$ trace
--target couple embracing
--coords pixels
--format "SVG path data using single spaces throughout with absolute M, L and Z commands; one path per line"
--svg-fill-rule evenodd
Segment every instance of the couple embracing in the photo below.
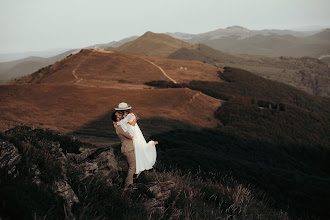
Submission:
M 132 107 L 124 102 L 118 104 L 118 107 L 114 109 L 116 110 L 112 115 L 113 124 L 116 130 L 118 136 L 122 143 L 121 152 L 125 155 L 129 165 L 128 173 L 127 177 L 125 181 L 126 187 L 133 186 L 133 177 L 134 173 L 137 174 L 136 178 L 138 178 L 142 171 L 151 169 L 156 161 L 156 150 L 155 145 L 159 143 L 156 141 L 150 141 L 147 143 L 137 123 L 138 116 L 132 111 Z

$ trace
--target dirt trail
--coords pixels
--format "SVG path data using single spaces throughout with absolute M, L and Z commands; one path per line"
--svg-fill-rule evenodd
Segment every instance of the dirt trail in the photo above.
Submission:
M 166 74 L 166 73 L 161 67 L 150 61 L 149 60 L 142 57 L 139 57 L 142 59 L 157 67 L 159 70 L 160 68 L 160 70 L 163 74 L 163 75 L 173 82 L 173 83 L 177 84 L 177 82 L 169 76 Z
M 79 62 L 79 64 L 73 69 L 72 74 L 77 80 L 75 83 L 77 84 L 78 83 L 82 81 L 83 79 L 84 78 L 79 78 L 76 73 L 77 69 L 81 66 L 81 64 L 87 60 L 89 56 L 90 57 L 95 51 L 102 53 L 113 53 L 113 51 L 106 51 L 97 49 L 93 49 L 91 54 L 90 54 Z
M 84 78 L 79 78 L 76 73 L 77 69 L 81 66 L 81 64 L 87 60 L 87 58 L 91 56 L 95 51 L 95 50 L 94 48 L 91 54 L 90 54 L 79 62 L 77 66 L 73 69 L 72 74 L 76 79 L 77 79 L 76 84 L 82 81 L 83 79 Z

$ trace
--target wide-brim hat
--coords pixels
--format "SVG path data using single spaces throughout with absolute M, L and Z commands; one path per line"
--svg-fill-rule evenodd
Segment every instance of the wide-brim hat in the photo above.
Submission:
M 128 110 L 132 108 L 131 106 L 124 102 L 122 102 L 117 105 L 119 106 L 114 109 L 116 110 Z

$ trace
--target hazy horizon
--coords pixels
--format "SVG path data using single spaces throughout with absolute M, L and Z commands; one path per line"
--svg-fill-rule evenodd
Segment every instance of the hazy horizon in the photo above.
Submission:
M 147 31 L 159 33 L 176 32 L 195 34 L 226 28 L 230 26 L 241 26 L 253 30 L 274 29 L 289 30 L 320 29 L 330 27 L 330 14 L 328 10 L 330 2 L 323 0 L 308 1 L 304 0 L 293 0 L 289 2 L 281 0 L 266 3 L 265 1 L 257 0 L 246 1 L 238 0 L 230 2 L 209 0 L 182 0 L 178 2 L 171 0 L 167 1 L 141 0 L 137 2 L 105 0 L 88 1 L 80 0 L 50 2 L 42 0 L 19 1 L 1 0 L 0 6 L 0 26 L 2 33 L 0 37 L 0 54 L 18 53 L 77 48 L 87 47 L 96 44 L 107 43 L 136 35 L 141 35 Z

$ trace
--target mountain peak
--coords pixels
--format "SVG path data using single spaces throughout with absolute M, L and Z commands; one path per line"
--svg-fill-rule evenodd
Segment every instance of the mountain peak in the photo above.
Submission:
M 246 31 L 249 29 L 239 26 L 232 26 L 225 28 L 228 30 L 242 30 Z
M 146 38 L 155 36 L 160 35 L 155 33 L 154 33 L 150 31 L 148 31 L 141 36 L 143 39 L 143 37 Z
M 159 33 L 155 33 L 148 31 L 137 39 L 130 42 L 124 44 L 116 48 L 116 50 L 134 54 L 137 54 L 158 57 L 168 57 L 170 54 L 183 47 L 193 49 L 197 47 L 196 45 L 177 39 L 165 34 Z

